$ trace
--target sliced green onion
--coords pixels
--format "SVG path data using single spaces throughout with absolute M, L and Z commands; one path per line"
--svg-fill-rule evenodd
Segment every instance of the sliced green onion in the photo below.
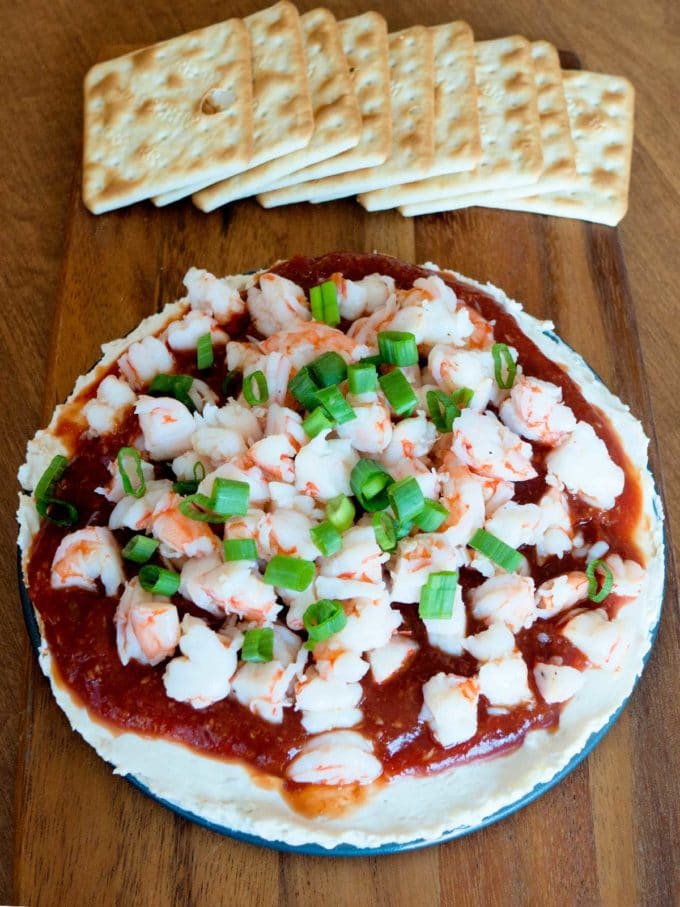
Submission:
M 421 511 L 424 505 L 424 495 L 415 477 L 406 477 L 390 485 L 387 489 L 388 499 L 398 519 L 403 520 L 413 520 Z
M 197 369 L 202 370 L 210 368 L 214 362 L 214 358 L 212 342 L 212 338 L 210 333 L 206 333 L 198 338 L 197 343 Z
M 318 387 L 314 380 L 308 367 L 305 366 L 289 381 L 288 390 L 303 407 L 308 410 L 313 410 L 318 407 L 320 402 L 317 395 Z
M 383 362 L 382 356 L 379 354 L 367 356 L 360 359 L 358 364 L 362 365 L 367 364 L 374 365 L 377 369 Z
M 315 545 L 324 556 L 329 557 L 342 549 L 342 537 L 340 533 L 329 521 L 324 521 L 310 529 L 310 535 Z
M 194 479 L 199 482 L 200 482 L 205 478 L 206 474 L 206 469 L 204 465 L 201 461 L 197 461 L 194 465 L 193 470 Z
M 135 448 L 129 447 L 122 447 L 118 452 L 117 457 L 117 461 L 122 484 L 125 494 L 138 498 L 142 497 L 146 490 L 146 485 L 141 463 L 141 458 L 139 453 Z M 125 465 L 125 458 L 132 459 L 134 469 L 136 473 L 137 483 L 135 487 Z
M 155 552 L 159 544 L 158 540 L 142 535 L 134 535 L 122 549 L 122 556 L 126 559 L 138 563 L 143 564 L 147 562 Z
M 585 571 L 588 578 L 588 596 L 589 600 L 595 603 L 601 603 L 610 593 L 613 587 L 613 575 L 610 567 L 603 559 L 597 559 L 590 562 L 587 566 Z M 602 586 L 598 589 L 598 581 L 596 573 L 599 569 L 604 575 Z
M 189 395 L 189 391 L 193 384 L 193 377 L 187 375 L 169 374 L 162 373 L 155 376 L 148 389 L 148 393 L 153 396 L 169 396 L 175 398 L 189 409 L 190 412 L 194 412 L 195 406 Z
M 339 384 L 346 379 L 348 370 L 345 360 L 337 353 L 333 351 L 329 351 L 310 363 L 308 367 L 313 378 L 318 387 L 323 388 Z
M 211 499 L 211 508 L 214 513 L 228 516 L 245 515 L 248 509 L 250 487 L 248 483 L 219 477 L 214 480 Z
M 238 385 L 240 374 L 237 370 L 230 370 L 225 375 L 222 381 L 221 389 L 223 394 L 226 396 L 232 396 Z
M 397 540 L 395 526 L 395 521 L 386 513 L 384 511 L 374 513 L 372 519 L 372 525 L 377 543 L 382 551 L 392 552 L 396 547 Z
M 178 480 L 173 483 L 172 488 L 175 492 L 183 496 L 192 495 L 196 493 L 198 488 L 199 482 L 192 480 Z
M 423 619 L 447 619 L 451 617 L 455 601 L 458 571 L 444 571 L 430 574 L 421 592 L 418 615 Z
M 453 401 L 452 397 L 439 390 L 429 390 L 426 394 L 426 399 L 429 415 L 436 428 L 443 432 L 450 432 L 454 421 L 462 412 Z
M 404 367 L 418 364 L 419 360 L 417 345 L 415 335 L 407 332 L 389 331 L 381 331 L 377 336 L 380 355 L 383 362 Z
M 274 633 L 272 627 L 264 627 L 249 630 L 245 632 L 243 643 L 240 655 L 241 659 L 246 662 L 267 663 L 273 661 L 273 655 Z
M 323 407 L 319 406 L 310 413 L 302 422 L 302 427 L 306 433 L 310 438 L 314 438 L 321 432 L 331 429 L 335 424 L 333 420 L 329 418 Z
M 70 503 L 54 497 L 54 489 L 61 478 L 68 465 L 68 459 L 62 455 L 55 455 L 38 482 L 34 491 L 36 506 L 39 514 L 56 525 L 63 526 L 73 525 L 78 519 L 78 513 L 76 507 Z
M 355 411 L 347 402 L 340 391 L 337 386 L 330 386 L 318 390 L 317 395 L 318 399 L 330 417 L 338 424 L 342 424 L 353 420 L 357 417 Z
M 255 540 L 251 538 L 245 538 L 241 539 L 225 539 L 223 543 L 224 561 L 239 561 L 243 560 L 254 561 L 258 560 L 258 553 Z
M 312 650 L 315 644 L 326 640 L 336 633 L 343 629 L 347 622 L 347 618 L 341 604 L 335 600 L 323 599 L 311 605 L 306 609 L 303 615 L 303 624 L 308 633 L 309 638 L 304 647 Z
M 315 576 L 315 566 L 313 561 L 282 555 L 275 555 L 267 564 L 263 578 L 265 582 L 273 586 L 301 592 L 308 588 Z
M 492 353 L 494 364 L 494 373 L 496 382 L 499 388 L 504 389 L 508 389 L 513 386 L 516 374 L 517 367 L 515 362 L 507 345 L 503 343 L 495 343 L 492 347 Z
M 348 366 L 348 378 L 349 392 L 353 394 L 360 394 L 370 392 L 375 390 L 377 386 L 377 369 L 375 365 L 371 363 L 361 362 Z
M 394 525 L 394 529 L 397 541 L 409 535 L 410 532 L 414 525 L 414 521 L 410 520 L 399 520 L 397 519 L 393 521 Z
M 178 591 L 180 583 L 180 574 L 174 571 L 154 565 L 147 564 L 140 569 L 139 576 L 139 581 L 141 586 L 146 590 L 155 594 L 166 596 L 172 596 Z
M 424 502 L 423 508 L 414 520 L 419 529 L 424 532 L 435 532 L 445 522 L 449 515 L 447 508 L 437 501 L 432 499 L 426 498 Z
M 451 399 L 454 405 L 462 409 L 469 405 L 474 395 L 474 390 L 467 387 L 462 387 L 455 390 L 451 395 Z
M 325 511 L 326 517 L 329 523 L 334 526 L 337 531 L 342 533 L 348 529 L 353 523 L 356 511 L 353 503 L 345 494 L 341 494 L 329 500 L 326 504 Z
M 227 515 L 218 513 L 212 510 L 212 499 L 201 493 L 195 493 L 184 498 L 179 505 L 179 511 L 186 517 L 200 522 L 217 523 L 223 523 L 227 519 Z
M 409 415 L 418 403 L 416 394 L 401 369 L 397 368 L 386 374 L 380 376 L 378 380 L 383 391 L 394 412 L 398 415 Z
M 266 403 L 269 398 L 269 391 L 267 381 L 264 373 L 260 370 L 256 370 L 244 378 L 243 385 L 243 394 L 249 405 L 253 406 Z M 254 385 L 257 385 L 257 393 L 255 392 Z
M 361 458 L 355 465 L 350 475 L 350 486 L 362 507 L 369 512 L 373 512 L 385 509 L 388 505 L 388 500 L 386 490 L 394 481 L 381 465 L 374 460 Z
M 503 569 L 510 573 L 516 571 L 521 564 L 523 559 L 520 553 L 492 534 L 483 529 L 478 529 L 469 542 L 469 546 L 478 551 Z
M 340 323 L 340 316 L 339 307 L 337 299 L 337 289 L 335 283 L 330 280 L 310 289 L 310 300 L 312 315 L 315 320 L 334 326 Z

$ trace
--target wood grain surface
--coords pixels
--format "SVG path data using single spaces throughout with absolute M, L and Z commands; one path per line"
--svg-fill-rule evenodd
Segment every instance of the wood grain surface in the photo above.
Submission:
M 638 88 L 637 127 L 630 212 L 620 229 L 632 287 L 629 293 L 616 233 L 605 228 L 515 213 L 474 210 L 407 221 L 391 213 L 368 215 L 351 202 L 265 211 L 248 201 L 206 217 L 187 204 L 159 212 L 147 206 L 94 219 L 81 208 L 73 181 L 79 158 L 80 83 L 104 44 L 149 42 L 257 8 L 254 2 L 223 3 L 195 0 L 104 3 L 31 0 L 17 7 L 1 4 L 3 98 L 0 181 L 5 217 L 0 278 L 6 316 L 0 322 L 2 414 L 6 417 L 0 491 L 3 509 L 2 631 L 0 635 L 0 902 L 14 904 L 294 904 L 465 905 L 546 904 L 669 905 L 679 903 L 680 720 L 677 695 L 680 631 L 673 559 L 660 636 L 642 681 L 620 721 L 582 766 L 539 801 L 494 827 L 448 845 L 401 856 L 344 860 L 281 855 L 223 839 L 179 819 L 133 790 L 73 734 L 52 700 L 30 653 L 20 617 L 14 561 L 15 474 L 26 440 L 95 359 L 100 342 L 123 333 L 180 290 L 181 275 L 191 263 L 224 272 L 252 267 L 300 251 L 315 255 L 331 249 L 382 250 L 413 261 L 436 260 L 500 285 L 537 315 L 554 319 L 560 332 L 628 403 L 659 441 L 655 468 L 666 477 L 666 503 L 672 525 L 680 512 L 680 479 L 674 463 L 680 444 L 678 263 L 680 144 L 672 103 L 680 73 L 678 4 L 658 1 L 614 4 L 465 1 L 434 0 L 415 11 L 407 2 L 376 3 L 394 28 L 464 17 L 482 39 L 518 32 L 576 50 L 585 67 L 628 75 Z M 338 16 L 353 15 L 372 4 L 328 3 Z M 64 249 L 63 291 L 56 293 Z

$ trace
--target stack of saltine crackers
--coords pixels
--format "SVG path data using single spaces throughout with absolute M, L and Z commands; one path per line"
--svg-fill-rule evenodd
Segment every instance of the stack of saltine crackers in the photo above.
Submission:
M 556 49 L 545 41 L 530 42 L 519 35 L 476 43 L 470 26 L 459 21 L 428 28 L 419 25 L 391 34 L 383 17 L 371 11 L 340 22 L 323 7 L 300 15 L 291 2 L 284 1 L 242 19 L 232 19 L 94 66 L 86 76 L 83 193 L 86 206 L 96 214 L 149 198 L 158 206 L 189 196 L 206 213 L 231 201 L 255 195 L 265 208 L 305 201 L 317 203 L 354 195 L 368 211 L 396 208 L 407 216 L 478 206 L 538 212 L 615 225 L 627 210 L 633 132 L 634 88 L 623 78 L 582 71 L 562 71 Z

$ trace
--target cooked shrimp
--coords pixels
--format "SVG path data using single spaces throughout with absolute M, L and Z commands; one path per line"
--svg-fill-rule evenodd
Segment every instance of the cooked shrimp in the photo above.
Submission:
M 491 661 L 502 657 L 512 652 L 515 647 L 515 639 L 513 634 L 504 623 L 491 623 L 487 629 L 463 640 L 463 648 L 479 661 Z
M 537 616 L 534 603 L 534 583 L 532 578 L 513 574 L 499 574 L 486 580 L 472 592 L 471 599 L 473 616 L 490 624 L 499 621 L 503 622 L 514 632 L 530 626 Z
M 118 654 L 122 664 L 127 665 L 131 659 L 143 664 L 156 665 L 174 653 L 180 639 L 180 626 L 177 608 L 166 597 L 156 596 L 140 587 L 138 576 L 134 577 L 126 585 L 114 616 Z
M 96 580 L 100 578 L 107 596 L 115 595 L 118 589 L 125 581 L 122 560 L 117 542 L 111 531 L 105 527 L 90 526 L 68 534 L 62 538 L 53 558 L 51 570 L 51 586 L 56 589 L 75 587 L 94 592 L 97 588 Z
M 247 483 L 249 487 L 249 505 L 255 507 L 269 501 L 269 489 L 268 484 L 260 468 L 247 462 L 242 456 L 223 464 L 205 476 L 198 486 L 198 492 L 211 497 L 215 478 L 225 478 Z
M 300 450 L 295 461 L 295 486 L 298 491 L 322 501 L 327 501 L 340 494 L 351 494 L 350 475 L 359 458 L 350 441 L 345 439 L 327 439 L 328 430 L 319 434 Z
M 373 312 L 378 308 L 384 305 L 395 292 L 395 282 L 393 278 L 387 275 L 375 274 L 369 275 L 357 281 L 352 281 L 343 277 L 340 273 L 333 273 L 329 279 L 335 283 L 341 317 L 354 321 L 362 315 Z
M 420 412 L 415 416 L 404 419 L 397 423 L 393 428 L 391 440 L 384 451 L 380 461 L 389 467 L 400 462 L 405 458 L 421 458 L 427 456 L 437 439 L 437 431 L 435 427 L 425 416 L 424 412 Z
M 638 599 L 646 574 L 645 570 L 636 562 L 630 559 L 624 560 L 617 554 L 609 554 L 605 560 L 612 573 L 613 583 L 611 594 L 630 599 Z
M 449 618 L 431 619 L 424 619 L 423 622 L 426 628 L 430 645 L 440 649 L 448 654 L 455 655 L 462 655 L 463 643 L 467 630 L 467 616 L 460 585 L 457 584 L 452 613 Z
M 348 620 L 343 629 L 332 637 L 334 647 L 351 651 L 362 652 L 381 647 L 388 643 L 394 631 L 400 626 L 402 619 L 398 610 L 391 608 L 389 595 L 385 593 L 374 598 L 361 598 L 351 599 L 342 603 Z
M 193 267 L 186 274 L 183 281 L 188 293 L 188 298 L 192 309 L 211 314 L 219 324 L 226 324 L 236 315 L 243 313 L 246 307 L 245 301 L 241 297 L 238 289 L 235 285 L 234 278 L 230 277 L 219 279 L 207 271 Z
M 476 678 L 441 672 L 429 679 L 423 686 L 424 703 L 420 713 L 420 720 L 428 723 L 434 736 L 443 747 L 454 746 L 467 740 L 476 733 L 478 720 L 479 685 Z
M 269 482 L 269 491 L 271 499 L 271 508 L 273 512 L 278 509 L 295 510 L 317 521 L 321 521 L 324 517 L 324 509 L 310 496 L 298 492 L 294 486 L 283 482 Z
M 574 538 L 574 533 L 568 501 L 564 492 L 562 484 L 558 482 L 552 476 L 547 476 L 546 481 L 549 487 L 538 502 L 541 513 L 541 525 L 536 544 L 536 552 L 541 563 L 550 556 L 562 557 L 572 546 Z
M 463 563 L 466 556 L 464 549 L 453 547 L 449 543 L 445 533 L 421 533 L 398 541 L 397 549 L 390 562 L 390 573 L 392 580 L 392 589 L 391 596 L 394 601 L 405 603 L 415 603 L 419 601 L 422 588 L 431 573 L 454 570 Z
M 180 626 L 181 633 L 179 645 L 183 655 L 172 659 L 167 665 L 163 678 L 166 694 L 172 699 L 190 703 L 195 709 L 201 709 L 225 698 L 231 690 L 231 678 L 237 667 L 237 645 L 230 639 L 211 630 L 204 621 L 186 614 Z
M 136 402 L 136 394 L 127 382 L 112 375 L 107 375 L 98 386 L 96 397 L 88 401 L 83 407 L 82 411 L 88 423 L 91 435 L 96 436 L 111 432 L 114 430 L 131 405 Z
M 267 355 L 277 352 L 289 358 L 293 366 L 297 370 L 308 364 L 324 352 L 331 351 L 339 352 L 347 361 L 353 362 L 368 354 L 368 349 L 343 331 L 318 322 L 312 322 L 299 325 L 276 334 L 259 344 L 261 351 Z
M 250 445 L 262 438 L 263 432 L 260 422 L 251 407 L 244 406 L 234 400 L 230 400 L 223 407 L 206 406 L 202 414 L 193 416 L 196 426 L 191 438 L 192 447 L 198 455 L 214 467 L 234 457 L 245 454 Z
M 146 480 L 146 492 L 139 499 L 129 495 L 122 496 L 112 511 L 109 518 L 109 529 L 127 528 L 137 531 L 145 532 L 150 530 L 153 515 L 157 504 L 172 489 L 172 483 L 167 480 Z
M 283 277 L 267 272 L 259 276 L 259 287 L 251 286 L 247 292 L 247 306 L 256 328 L 260 334 L 269 337 L 278 332 L 294 327 L 300 322 L 309 321 L 311 316 L 309 303 L 303 291 L 298 285 Z
M 171 460 L 191 448 L 191 438 L 195 428 L 193 417 L 185 405 L 172 397 L 154 397 L 142 395 L 139 398 L 134 411 L 139 417 L 139 421 L 143 436 L 145 448 L 153 460 Z
M 386 682 L 410 663 L 420 648 L 417 642 L 405 634 L 395 633 L 387 644 L 379 648 L 369 651 L 367 655 L 373 680 L 379 685 Z
M 554 446 L 564 441 L 576 426 L 576 420 L 572 410 L 562 402 L 562 389 L 556 385 L 546 381 L 521 375 L 515 381 L 508 397 L 501 405 L 499 412 L 501 420 L 516 433 L 524 437 L 550 446 Z
M 586 677 L 580 670 L 564 665 L 538 662 L 534 667 L 533 674 L 537 689 L 544 700 L 548 703 L 558 703 L 567 701 L 582 687 Z
M 374 392 L 357 395 L 348 395 L 348 403 L 352 406 L 356 418 L 348 422 L 336 426 L 336 432 L 339 437 L 350 440 L 353 448 L 358 451 L 371 454 L 380 454 L 389 444 L 393 434 L 390 409 L 381 396 Z
M 197 348 L 198 339 L 206 334 L 210 335 L 213 346 L 225 346 L 229 336 L 219 328 L 215 319 L 210 315 L 201 311 L 191 310 L 184 317 L 169 324 L 165 332 L 165 340 L 170 349 L 176 351 L 191 351 Z
M 478 413 L 466 408 L 453 424 L 453 434 L 452 451 L 461 462 L 480 475 L 512 481 L 521 481 L 534 478 L 537 474 L 531 462 L 532 450 L 530 445 L 501 423 L 492 412 Z
M 329 732 L 313 738 L 306 742 L 302 750 L 290 764 L 287 769 L 287 776 L 296 783 L 322 784 L 336 786 L 355 784 L 369 784 L 382 774 L 382 764 L 373 754 L 372 743 L 360 733 L 346 730 Z
M 540 534 L 543 514 L 540 507 L 535 504 L 519 504 L 514 501 L 509 501 L 496 509 L 492 517 L 487 520 L 484 528 L 511 547 L 516 549 L 525 545 L 535 545 Z
M 448 509 L 449 515 L 439 530 L 445 534 L 448 545 L 452 547 L 466 545 L 474 533 L 484 525 L 485 509 L 482 485 L 466 466 L 456 465 L 453 457 L 447 457 L 444 461 L 445 472 L 441 474 L 442 486 L 440 503 Z
M 218 400 L 217 394 L 210 388 L 208 384 L 200 379 L 194 377 L 187 394 L 192 403 L 199 414 L 203 413 L 206 406 L 216 404 Z
M 509 653 L 497 659 L 486 662 L 481 666 L 478 674 L 479 692 L 485 696 L 491 706 L 496 707 L 508 708 L 531 702 L 534 698 L 528 683 L 528 668 L 520 651 L 516 649 Z
M 412 332 L 419 346 L 430 347 L 438 343 L 446 343 L 461 347 L 474 329 L 466 308 L 459 305 L 455 293 L 438 276 L 434 275 L 426 278 L 419 278 L 414 281 L 413 288 L 404 294 L 399 294 L 399 309 L 390 322 L 390 330 Z
M 225 538 L 255 538 L 260 557 L 268 559 L 277 554 L 297 557 L 312 560 L 319 557 L 319 552 L 310 535 L 310 530 L 316 525 L 316 521 L 298 510 L 281 508 L 268 513 L 258 510 L 250 510 L 244 517 L 233 517 L 225 524 Z
M 599 438 L 590 424 L 585 422 L 578 422 L 573 432 L 546 456 L 547 469 L 574 494 L 578 495 L 591 505 L 603 510 L 611 509 L 624 487 L 625 476 L 623 471 L 611 458 L 604 442 Z
M 373 529 L 371 525 L 356 524 L 349 529 L 343 534 L 343 545 L 342 549 L 330 557 L 322 558 L 319 562 L 319 573 L 324 576 L 358 580 L 370 583 L 379 583 L 382 579 L 382 564 L 388 559 L 388 555 L 382 551 L 377 543 Z
M 630 646 L 629 630 L 624 623 L 617 619 L 609 620 L 607 613 L 602 609 L 581 611 L 571 618 L 562 628 L 561 633 L 587 657 L 592 666 L 612 671 L 619 667 Z
M 469 404 L 470 409 L 483 412 L 491 401 L 497 403 L 504 392 L 500 391 L 495 382 L 493 357 L 490 351 L 462 349 L 438 343 L 431 350 L 428 357 L 428 366 L 435 382 L 443 390 L 449 394 L 461 388 L 468 388 L 474 392 Z M 516 351 L 513 351 L 516 359 Z
M 302 724 L 309 733 L 317 733 L 322 729 L 329 730 L 335 727 L 348 727 L 358 723 L 362 717 L 362 712 L 357 707 L 363 695 L 362 686 L 357 682 L 348 682 L 338 679 L 321 677 L 315 667 L 307 669 L 305 675 L 295 684 L 295 709 L 303 713 Z M 340 724 L 335 723 L 340 720 Z
M 339 647 L 334 642 L 333 636 L 328 641 L 316 644 L 313 652 L 316 670 L 320 678 L 327 680 L 333 680 L 351 683 L 358 682 L 365 675 L 369 668 L 369 664 L 357 652 Z
M 465 343 L 466 347 L 473 349 L 490 350 L 494 342 L 494 326 L 482 316 L 471 306 L 464 304 L 460 304 L 464 307 L 473 326 L 473 331 L 466 339 Z
M 346 335 L 358 343 L 363 345 L 367 352 L 361 355 L 368 355 L 369 349 L 377 350 L 377 335 L 381 330 L 386 330 L 397 311 L 396 297 L 390 297 L 384 305 L 380 306 L 369 315 L 354 321 L 350 326 Z
M 272 586 L 265 584 L 252 563 L 241 561 L 216 564 L 213 558 L 203 558 L 189 560 L 182 569 L 180 587 L 181 593 L 203 609 L 215 614 L 234 614 L 246 620 L 253 620 L 259 623 L 273 621 L 281 609 Z
M 268 436 L 252 445 L 246 457 L 246 462 L 252 463 L 260 469 L 267 480 L 276 480 L 289 483 L 295 480 L 295 467 L 293 459 L 296 453 L 296 449 L 285 434 L 278 434 Z
M 427 466 L 425 462 L 421 459 L 414 457 L 402 459 L 389 467 L 390 474 L 395 481 L 410 477 L 415 478 L 425 498 L 438 499 L 441 489 L 441 478 L 435 469 Z
M 131 344 L 118 361 L 118 366 L 122 374 L 133 388 L 139 390 L 149 383 L 157 374 L 174 372 L 174 359 L 164 343 L 155 336 L 148 336 L 139 341 Z
M 487 477 L 477 476 L 482 488 L 486 516 L 489 518 L 494 515 L 497 509 L 512 499 L 514 495 L 515 489 L 514 483 L 501 479 Z
M 267 409 L 265 432 L 265 436 L 278 435 L 285 435 L 296 452 L 310 440 L 302 427 L 302 416 L 293 410 L 273 402 Z
M 280 724 L 283 720 L 283 709 L 292 704 L 291 689 L 294 678 L 301 676 L 308 656 L 307 650 L 302 647 L 299 637 L 280 624 L 273 624 L 272 629 L 274 634 L 273 651 L 273 660 L 267 663 L 242 663 L 232 680 L 232 692 L 238 702 L 245 706 L 254 714 L 271 723 Z
M 585 573 L 578 571 L 571 572 L 555 577 L 543 583 L 536 591 L 535 601 L 537 616 L 542 619 L 549 618 L 585 600 L 588 596 L 588 578 Z
M 191 519 L 180 512 L 179 507 L 182 500 L 181 496 L 171 491 L 166 493 L 156 504 L 151 519 L 151 532 L 160 541 L 159 553 L 164 557 L 172 559 L 182 557 L 203 557 L 215 551 L 219 545 L 218 539 L 206 523 Z
M 99 494 L 103 495 L 108 501 L 116 503 L 122 500 L 126 495 L 122 482 L 117 458 L 108 462 L 107 467 L 112 477 L 110 482 L 104 487 L 98 487 L 94 490 Z M 144 480 L 147 485 L 153 480 L 154 472 L 154 465 L 145 460 L 140 459 L 140 467 Z

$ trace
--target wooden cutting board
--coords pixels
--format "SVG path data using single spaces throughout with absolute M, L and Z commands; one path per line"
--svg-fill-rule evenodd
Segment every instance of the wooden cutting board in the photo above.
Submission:
M 232 841 L 192 825 L 149 800 L 109 769 L 69 728 L 27 648 L 27 703 L 18 789 L 15 865 L 16 896 L 21 904 L 228 904 L 245 905 L 332 904 L 436 905 L 584 903 L 637 904 L 643 891 L 646 903 L 662 904 L 666 884 L 654 855 L 671 845 L 663 809 L 655 809 L 648 791 L 636 781 L 636 768 L 657 758 L 648 736 L 662 716 L 654 706 L 662 696 L 658 671 L 645 677 L 618 723 L 587 761 L 548 794 L 502 823 L 455 842 L 411 854 L 350 860 L 281 854 Z M 561 336 L 576 348 L 654 434 L 636 328 L 618 236 L 609 228 L 527 214 L 474 209 L 410 220 L 390 211 L 369 215 L 351 201 L 267 210 L 248 200 L 206 217 L 187 203 L 159 211 L 146 204 L 96 218 L 83 209 L 77 184 L 74 188 L 61 289 L 55 315 L 52 352 L 45 398 L 45 419 L 70 390 L 76 377 L 92 366 L 102 342 L 123 335 L 145 317 L 182 293 L 181 275 L 193 264 L 221 274 L 246 271 L 298 253 L 317 255 L 333 250 L 382 251 L 413 262 L 433 261 L 502 287 L 538 318 L 553 319 Z

